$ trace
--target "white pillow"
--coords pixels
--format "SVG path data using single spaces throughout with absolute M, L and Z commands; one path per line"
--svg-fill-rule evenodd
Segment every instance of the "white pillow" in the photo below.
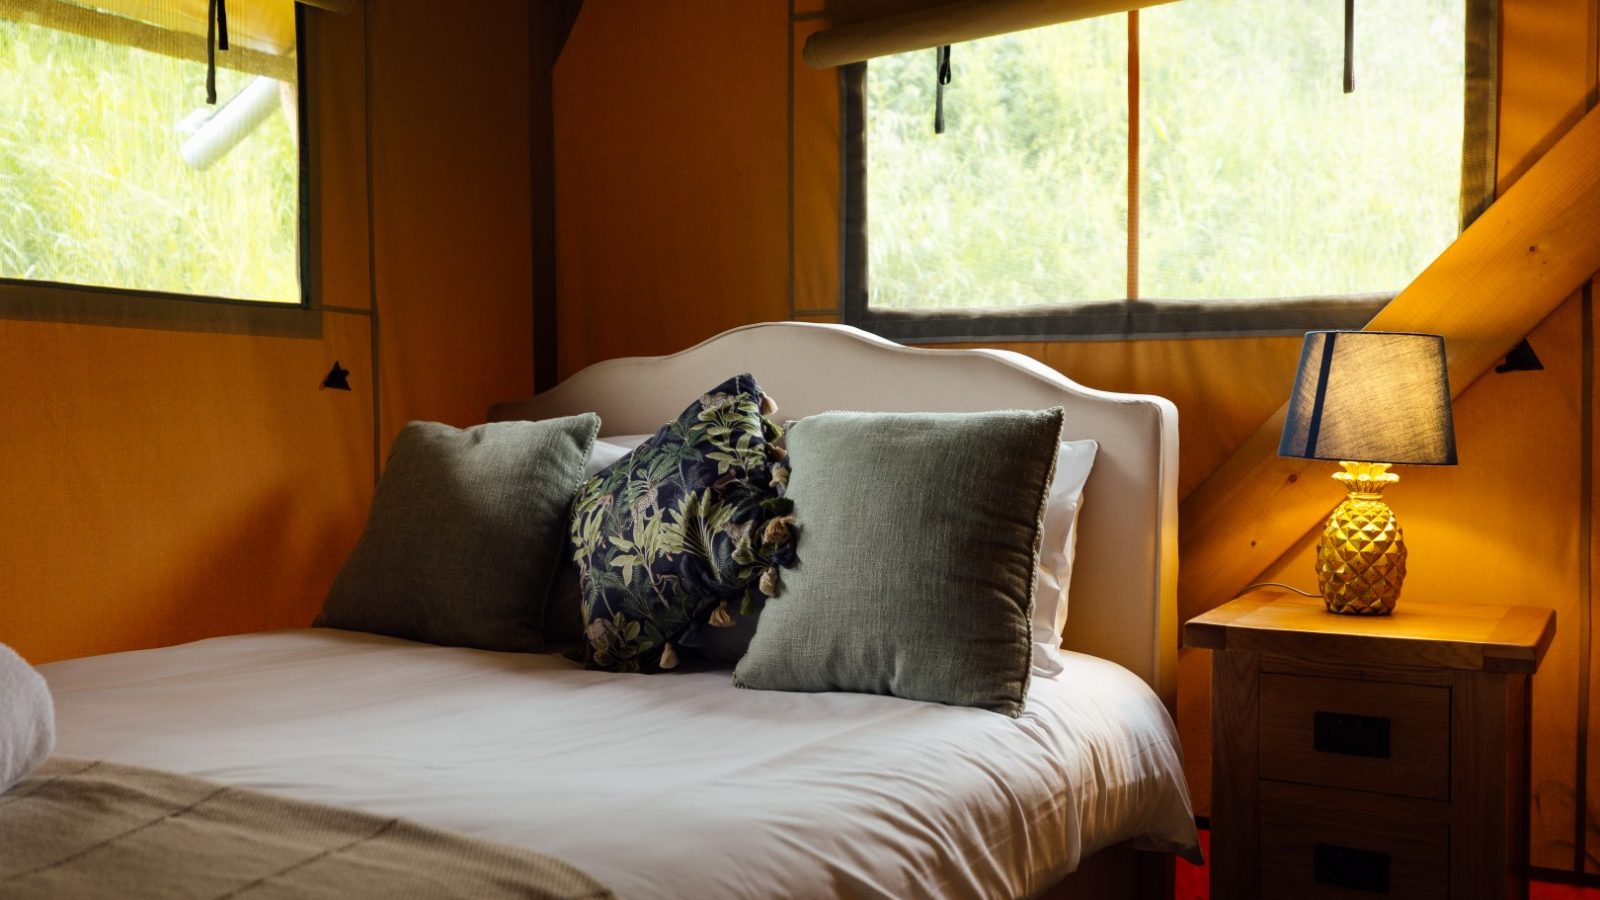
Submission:
M 635 448 L 651 437 L 650 435 L 625 435 L 596 438 L 584 470 L 584 479 L 591 478 L 607 467 L 628 454 Z
M 1059 647 L 1068 612 L 1068 598 L 1077 538 L 1077 523 L 1082 504 L 1082 494 L 1099 446 L 1095 440 L 1061 441 L 1047 501 L 1036 577 L 1032 632 L 1034 642 L 1053 648 Z

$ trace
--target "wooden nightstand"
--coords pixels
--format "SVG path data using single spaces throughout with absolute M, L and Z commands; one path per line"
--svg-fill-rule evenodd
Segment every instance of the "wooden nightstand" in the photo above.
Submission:
M 1213 794 L 1210 895 L 1216 898 L 1355 898 L 1384 895 L 1409 898 L 1527 898 L 1529 683 L 1555 633 L 1552 609 L 1428 603 L 1403 598 L 1392 617 L 1330 615 L 1321 600 L 1262 590 L 1186 622 L 1184 645 L 1212 650 Z

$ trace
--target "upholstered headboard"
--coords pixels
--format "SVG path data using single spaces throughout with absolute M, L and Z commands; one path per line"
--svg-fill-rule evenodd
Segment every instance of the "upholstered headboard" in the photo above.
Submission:
M 927 350 L 903 347 L 863 331 L 845 326 L 783 322 L 739 327 L 669 356 L 613 359 L 587 367 L 550 390 L 527 400 L 496 404 L 490 419 L 538 419 L 591 411 L 601 414 L 603 434 L 651 433 L 679 413 L 689 400 L 733 374 L 750 371 L 780 405 L 779 417 L 798 418 L 832 409 L 875 411 L 969 411 L 1063 406 L 1066 439 L 1095 438 L 1101 446 L 1085 491 L 1064 647 L 1113 660 L 1141 676 L 1171 707 L 1175 690 L 1177 541 L 1177 411 L 1171 402 L 1156 396 L 1109 393 L 1082 387 L 1041 363 L 1013 352 L 990 350 Z

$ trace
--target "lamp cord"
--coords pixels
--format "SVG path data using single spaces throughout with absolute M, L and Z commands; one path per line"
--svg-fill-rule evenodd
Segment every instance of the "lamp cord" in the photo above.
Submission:
M 1308 592 L 1288 584 L 1276 582 L 1262 582 L 1248 585 L 1231 599 L 1237 599 L 1247 594 L 1256 589 L 1266 587 L 1278 587 L 1288 590 L 1306 597 L 1321 597 L 1319 593 Z

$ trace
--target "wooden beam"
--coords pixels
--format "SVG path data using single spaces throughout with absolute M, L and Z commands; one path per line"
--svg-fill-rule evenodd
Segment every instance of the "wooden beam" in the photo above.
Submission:
M 1463 392 L 1600 268 L 1600 109 L 1588 113 L 1434 262 L 1368 324 L 1367 329 L 1442 333 L 1446 338 L 1452 395 Z M 1312 528 L 1317 527 L 1340 498 L 1323 477 L 1302 478 L 1312 461 L 1277 457 L 1276 450 L 1287 407 L 1275 412 L 1243 445 L 1182 502 L 1180 509 L 1180 616 L 1184 621 L 1232 598 Z

